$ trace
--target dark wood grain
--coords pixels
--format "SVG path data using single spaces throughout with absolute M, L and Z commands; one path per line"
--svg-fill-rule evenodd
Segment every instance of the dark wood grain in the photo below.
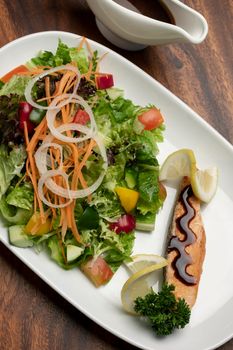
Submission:
M 233 143 L 233 94 L 232 90 L 233 72 L 233 42 L 232 38 L 233 28 L 233 0 L 214 0 L 210 1 L 194 0 L 184 1 L 189 5 L 202 13 L 207 19 L 209 26 L 209 33 L 207 39 L 200 45 L 181 44 L 156 47 L 149 47 L 140 52 L 128 52 L 115 48 L 102 37 L 95 24 L 94 16 L 88 8 L 84 0 L 59 0 L 55 1 L 47 0 L 0 0 L 0 46 L 19 37 L 30 33 L 47 30 L 60 30 L 73 32 L 93 39 L 115 50 L 133 62 L 159 81 L 185 102 L 221 133 L 229 142 Z M 112 335 L 91 321 L 73 307 L 49 287 L 0 243 L 0 350 L 20 349 L 25 350 L 31 349 L 36 350 L 81 349 L 96 350 L 137 349 Z M 218 349 L 229 350 L 233 348 L 233 340 Z M 142 0 L 145 7 L 147 2 Z

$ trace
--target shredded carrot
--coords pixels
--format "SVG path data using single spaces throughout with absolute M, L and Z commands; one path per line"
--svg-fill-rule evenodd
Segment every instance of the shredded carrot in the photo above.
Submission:
M 75 191 L 80 187 L 84 189 L 88 187 L 83 170 L 96 145 L 95 139 L 91 139 L 80 143 L 69 143 L 59 140 L 54 137 L 52 142 L 62 145 L 65 151 L 65 159 L 62 159 L 59 149 L 52 147 L 49 148 L 50 169 L 55 170 L 62 167 L 62 169 L 68 177 L 71 190 Z M 37 184 L 40 176 L 35 163 L 34 155 L 40 143 L 44 141 L 46 137 L 51 131 L 48 129 L 46 117 L 41 122 L 37 127 L 33 136 L 29 139 L 26 122 L 24 126 L 24 131 L 27 154 L 26 169 L 26 175 L 30 180 L 34 189 L 34 211 L 40 210 L 40 222 L 45 223 L 49 211 L 44 212 L 43 205 L 39 197 Z M 51 76 L 45 76 L 45 97 L 36 101 L 47 101 L 48 106 L 54 98 L 58 98 L 58 103 L 64 99 L 63 94 L 68 93 L 73 90 L 77 80 L 77 76 L 73 71 L 63 69 L 50 75 L 61 75 L 61 79 L 55 83 L 55 91 L 51 95 Z M 59 242 L 65 262 L 67 261 L 63 243 L 68 229 L 71 229 L 74 236 L 79 243 L 82 240 L 78 230 L 75 218 L 75 211 L 76 199 L 66 206 L 59 209 L 60 215 L 59 229 L 57 231 Z M 99 72 L 99 64 L 105 56 L 105 54 L 101 56 L 94 71 L 92 59 L 93 55 L 93 50 L 84 36 L 76 50 L 81 50 L 85 45 L 89 55 L 89 64 L 88 71 L 81 76 L 94 83 L 96 75 L 106 75 L 106 73 Z M 55 127 L 64 124 L 72 123 L 76 106 L 72 101 L 61 108 L 59 113 L 55 119 L 54 124 Z M 43 189 L 43 193 L 49 203 L 62 204 L 66 203 L 67 199 L 52 192 L 45 185 Z M 67 189 L 67 183 L 61 175 L 51 177 L 55 183 L 62 188 Z M 34 75 L 43 72 L 48 67 L 38 66 L 28 74 Z M 57 216 L 57 209 L 50 207 L 49 214 L 51 217 L 51 226 Z M 67 136 L 72 137 L 74 133 L 70 130 L 65 132 Z M 37 227 L 35 226 L 32 232 L 36 232 Z M 92 199 L 90 194 L 87 201 Z
M 86 153 L 81 162 L 79 166 L 78 173 L 80 174 L 82 169 L 89 157 L 92 153 L 92 149 L 94 148 L 96 144 L 95 140 L 91 139 L 87 149 Z
M 93 55 L 93 51 L 90 44 L 89 45 L 88 39 L 87 41 L 85 37 L 85 43 L 88 51 L 89 51 L 91 58 Z
M 41 122 L 37 127 L 35 130 L 35 132 L 32 137 L 30 141 L 27 145 L 27 151 L 29 152 L 33 152 L 35 150 L 38 140 L 39 135 L 40 135 L 45 128 L 47 129 L 47 122 L 46 118 L 43 118 Z
M 45 79 L 45 90 L 46 96 L 48 99 L 48 104 L 52 103 L 51 102 L 50 89 L 50 80 L 49 76 L 46 76 Z
M 15 187 L 18 187 L 21 183 L 22 182 L 25 180 L 26 176 L 26 174 L 24 174 L 19 180 L 16 184 Z
M 49 191 L 47 191 L 46 195 L 46 199 L 51 203 L 52 202 Z M 55 217 L 57 216 L 55 208 L 51 207 L 52 214 L 53 218 L 57 218 Z
M 86 39 L 84 36 L 80 42 L 79 46 L 77 47 L 77 51 L 80 51 L 83 47 L 83 45 L 86 40 Z
M 67 83 L 64 89 L 64 93 L 68 92 L 75 84 L 76 83 L 76 79 L 74 75 L 75 74 L 71 75 L 67 81 Z
M 63 93 L 65 90 L 65 88 L 70 77 L 71 76 L 75 75 L 74 74 L 73 72 L 69 71 L 68 71 L 64 74 L 63 75 L 60 81 L 59 80 L 59 84 L 58 95 Z
M 91 79 L 93 64 L 93 63 L 91 60 L 89 67 L 88 72 L 84 74 L 85 78 L 90 81 Z
M 69 70 L 67 70 L 63 75 L 60 81 L 58 82 L 56 82 L 56 87 L 55 91 L 51 97 L 48 90 L 46 96 L 37 100 L 37 102 L 47 101 L 51 100 L 51 99 L 63 94 L 64 93 L 68 92 L 74 85 L 76 81 L 76 76 L 74 72 Z M 46 78 L 50 78 L 46 76 L 45 80 L 46 82 Z M 62 72 L 61 70 L 60 73 Z
M 24 123 L 24 132 L 26 147 L 29 143 L 29 139 L 27 125 L 26 120 Z
M 64 241 L 68 226 L 67 225 L 67 219 L 65 215 L 64 216 L 62 224 L 62 228 L 61 231 L 62 241 Z
M 58 240 L 61 250 L 62 255 L 65 262 L 65 264 L 67 264 L 67 260 L 64 248 L 63 242 L 60 240 Z
M 26 166 L 26 176 L 30 178 L 32 185 L 33 183 L 33 178 L 30 170 L 29 169 L 29 160 L 27 157 Z M 34 212 L 36 212 L 37 208 L 37 200 L 36 195 L 34 190 L 34 204 L 33 209 L 34 207 Z
M 98 72 L 96 71 L 92 73 L 92 74 L 100 76 L 108 76 L 109 74 L 108 73 Z
M 32 76 L 40 74 L 44 72 L 44 70 L 45 69 L 41 68 L 38 67 L 33 69 L 20 73 L 20 75 L 28 76 Z
M 99 73 L 99 69 L 101 61 L 105 58 L 108 53 L 109 52 L 107 52 L 103 54 L 99 59 L 97 64 L 96 71 L 97 72 Z
M 41 222 L 43 223 L 45 222 L 44 211 L 43 206 L 38 194 L 37 184 L 36 173 L 37 172 L 36 170 L 35 161 L 32 154 L 32 151 L 28 150 L 29 143 L 29 139 L 27 127 L 27 123 L 25 121 L 24 123 L 24 129 L 25 141 L 27 146 L 27 150 L 28 158 L 30 165 L 31 169 L 31 173 L 29 174 L 28 174 L 31 179 L 34 189 L 34 195 L 36 195 L 36 197 L 40 210 Z

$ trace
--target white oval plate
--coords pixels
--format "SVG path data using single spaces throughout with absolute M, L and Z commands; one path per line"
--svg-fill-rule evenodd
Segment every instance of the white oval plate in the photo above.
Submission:
M 62 270 L 44 254 L 36 254 L 33 250 L 17 248 L 9 245 L 6 228 L 1 228 L 1 240 L 13 253 L 61 295 L 78 309 L 97 323 L 122 339 L 143 349 L 174 350 L 202 350 L 213 349 L 230 339 L 233 335 L 233 256 L 232 252 L 233 244 L 233 188 L 232 184 L 233 164 L 233 149 L 231 145 L 186 105 L 160 84 L 140 69 L 116 53 L 95 42 L 90 41 L 93 48 L 98 50 L 100 54 L 110 52 L 102 63 L 102 71 L 114 73 L 115 85 L 124 89 L 126 96 L 138 104 L 144 105 L 148 103 L 153 103 L 160 108 L 166 120 L 165 142 L 160 145 L 160 162 L 173 150 L 184 147 L 191 148 L 195 151 L 200 168 L 214 165 L 218 166 L 220 173 L 219 188 L 212 202 L 207 206 L 203 207 L 203 218 L 206 230 L 207 240 L 207 249 L 197 302 L 192 311 L 191 322 L 185 329 L 165 338 L 158 338 L 153 334 L 152 330 L 137 318 L 127 314 L 121 309 L 120 292 L 123 284 L 128 277 L 127 273 L 124 268 L 120 268 L 110 283 L 106 286 L 96 289 L 78 269 L 67 271 Z M 0 49 L 0 76 L 20 64 L 24 63 L 41 50 L 55 50 L 60 37 L 68 45 L 77 46 L 81 38 L 74 34 L 62 32 L 43 32 L 34 34 L 15 40 Z M 135 246 L 134 253 L 148 253 L 163 254 L 169 220 L 174 201 L 175 189 L 168 188 L 168 197 L 163 209 L 158 216 L 155 232 L 148 234 L 138 233 Z

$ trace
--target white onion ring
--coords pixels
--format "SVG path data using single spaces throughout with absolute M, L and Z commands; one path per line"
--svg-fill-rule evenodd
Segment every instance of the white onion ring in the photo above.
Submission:
M 55 106 L 51 106 L 51 104 L 48 106 L 43 106 L 33 101 L 31 94 L 32 89 L 34 85 L 38 80 L 51 73 L 62 70 L 69 70 L 75 72 L 77 76 L 77 83 L 76 83 L 72 94 L 68 94 L 70 95 L 69 99 L 71 100 L 72 98 L 77 92 L 81 77 L 81 74 L 77 67 L 67 64 L 68 65 L 63 65 L 49 69 L 31 79 L 27 85 L 25 91 L 25 97 L 28 103 L 34 107 L 45 110 L 58 109 L 70 102 L 64 101 L 59 104 Z
M 63 165 L 63 153 L 62 146 L 58 144 L 50 142 L 45 142 L 47 143 L 43 143 L 37 150 L 34 156 L 35 158 L 36 165 L 40 173 L 43 174 L 47 172 L 48 171 L 47 166 L 47 151 L 46 151 L 49 147 L 53 147 L 59 149 L 61 158 L 61 163 L 58 168 L 60 171 Z
M 68 94 L 64 94 L 60 96 L 58 96 L 50 103 L 51 109 L 47 113 L 46 118 L 48 127 L 53 136 L 62 141 L 67 142 L 71 142 L 75 143 L 84 141 L 92 137 L 93 134 L 96 133 L 97 127 L 92 110 L 86 101 L 81 97 L 77 95 Z M 88 114 L 90 118 L 91 126 L 90 128 L 80 124 L 76 123 L 69 123 L 70 127 L 69 131 L 70 130 L 74 130 L 79 131 L 87 135 L 86 136 L 78 137 L 70 137 L 63 135 L 58 131 L 59 129 L 54 126 L 54 121 L 55 123 L 56 116 L 60 109 L 54 109 L 53 107 L 57 106 L 57 103 L 61 98 L 64 99 L 64 105 L 71 103 L 76 103 L 82 106 Z
M 51 178 L 46 181 L 46 185 L 49 190 L 58 195 L 65 198 L 72 199 L 82 198 L 86 197 L 92 193 L 99 187 L 102 182 L 106 172 L 107 168 L 107 157 L 105 149 L 103 144 L 97 136 L 93 137 L 93 138 L 96 142 L 99 148 L 100 152 L 101 155 L 104 161 L 103 168 L 103 170 L 95 182 L 89 187 L 85 189 L 75 190 L 67 190 L 60 186 L 55 183 Z M 42 176 L 47 174 L 48 170 L 43 167 L 42 169 L 40 162 L 41 160 L 40 158 L 39 162 L 39 166 L 43 172 Z M 69 124 L 67 124 L 59 127 L 58 129 L 64 129 L 66 132 L 69 128 Z M 38 158 L 37 156 L 37 160 L 38 162 Z M 67 175 L 63 172 L 63 174 Z
M 46 185 L 50 191 L 51 191 L 61 197 L 66 198 L 76 199 L 80 198 L 84 198 L 93 193 L 99 187 L 102 182 L 105 175 L 105 171 L 104 172 L 103 170 L 98 178 L 92 185 L 85 189 L 75 190 L 67 190 L 60 186 L 55 183 L 52 179 L 48 179 L 46 183 Z M 48 173 L 44 173 L 41 178 L 47 174 Z
M 93 132 L 87 127 L 83 125 L 74 123 L 70 123 L 68 124 L 64 124 L 57 128 L 56 128 L 53 126 L 50 127 L 48 124 L 48 126 L 52 135 L 57 139 L 64 142 L 71 143 L 78 143 L 89 139 L 93 137 Z M 62 132 L 67 131 L 78 131 L 84 133 L 82 134 L 86 134 L 84 136 L 72 137 L 67 136 L 62 134 Z
M 49 178 L 55 176 L 59 175 L 62 176 L 65 180 L 68 188 L 68 192 L 69 194 L 69 190 L 68 175 L 67 174 L 60 170 L 49 170 L 40 177 L 38 184 L 38 193 L 40 198 L 43 202 L 45 204 L 50 207 L 55 208 L 63 208 L 69 205 L 72 201 L 72 200 L 69 196 L 69 201 L 65 202 L 67 203 L 59 204 L 54 204 L 48 201 L 45 197 L 43 191 L 43 187 L 45 184 L 48 188 L 47 183 L 51 181 L 55 182 Z

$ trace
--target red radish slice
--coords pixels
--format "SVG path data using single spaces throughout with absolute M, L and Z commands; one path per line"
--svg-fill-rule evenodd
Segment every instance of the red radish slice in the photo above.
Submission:
M 113 75 L 111 74 L 108 74 L 104 75 L 96 75 L 96 79 L 95 77 L 97 88 L 99 89 L 103 89 L 112 88 L 110 87 L 114 86 Z
M 26 121 L 27 126 L 27 129 L 29 134 L 33 133 L 35 127 L 34 125 L 29 119 L 30 114 L 33 108 L 28 102 L 20 102 L 19 105 L 19 128 L 22 130 L 24 130 L 24 124 Z
M 135 219 L 132 215 L 128 214 L 124 214 L 126 215 L 122 215 L 116 222 L 110 223 L 110 229 L 114 231 L 118 234 L 122 232 L 128 233 L 135 229 L 136 224 L 136 220 Z

